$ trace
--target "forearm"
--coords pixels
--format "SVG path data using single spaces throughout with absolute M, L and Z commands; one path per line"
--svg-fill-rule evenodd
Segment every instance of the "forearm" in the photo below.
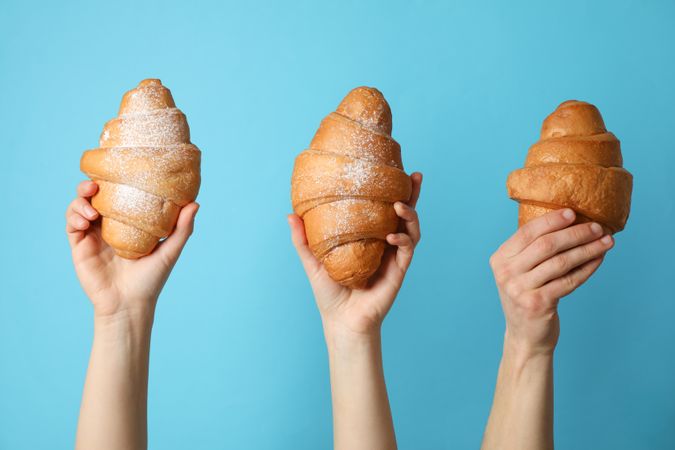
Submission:
M 495 391 L 493 404 L 482 445 L 482 450 L 501 449 L 536 450 L 553 449 L 553 352 L 540 354 L 532 354 L 515 345 L 506 338 Z
M 94 338 L 83 394 L 77 433 L 76 449 L 143 449 L 147 447 L 147 389 L 150 341 L 153 312 L 146 314 L 123 314 L 113 317 L 99 318 L 95 319 Z
M 372 335 L 348 335 L 326 329 L 326 338 L 329 356 L 334 428 L 334 449 L 339 450 L 388 450 L 397 448 L 389 403 L 385 384 L 379 331 Z

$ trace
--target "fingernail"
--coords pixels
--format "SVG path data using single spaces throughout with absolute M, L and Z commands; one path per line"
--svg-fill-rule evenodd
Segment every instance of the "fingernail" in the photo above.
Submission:
M 606 245 L 608 245 L 613 242 L 612 241 L 613 239 L 611 235 L 605 235 L 601 240 L 602 243 Z
M 598 224 L 596 223 L 592 223 L 590 226 L 592 232 L 597 235 L 598 233 L 599 235 L 602 231 L 602 227 Z
M 85 211 L 86 215 L 90 218 L 94 218 L 95 217 L 97 213 L 95 209 L 91 206 L 90 205 L 86 205 L 85 207 Z
M 568 220 L 572 220 L 575 216 L 575 214 L 573 210 L 569 209 L 565 209 L 562 214 L 564 218 Z

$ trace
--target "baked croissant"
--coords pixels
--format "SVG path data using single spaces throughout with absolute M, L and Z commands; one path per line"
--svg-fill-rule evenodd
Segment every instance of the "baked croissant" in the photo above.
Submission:
M 82 171 L 99 185 L 98 191 L 91 201 L 102 217 L 102 237 L 122 258 L 135 259 L 151 253 L 159 241 L 169 235 L 177 222 L 178 215 L 182 207 L 195 200 L 200 186 L 200 150 L 190 142 L 189 129 L 185 115 L 176 107 L 170 91 L 157 79 L 142 80 L 136 88 L 126 93 L 122 100 L 118 117 L 107 122 L 100 137 L 99 148 L 83 152 L 80 165 Z
M 362 288 L 380 265 L 388 234 L 397 231 L 399 220 L 393 207 L 395 201 L 407 202 L 410 198 L 412 187 L 411 179 L 403 170 L 399 144 L 391 137 L 392 119 L 390 107 L 380 92 L 374 88 L 357 87 L 346 96 L 335 111 L 324 118 L 309 147 L 296 158 L 292 181 L 291 197 L 294 211 L 303 219 L 308 243 L 312 252 L 323 264 L 330 276 L 340 284 L 354 288 Z
M 599 223 L 607 233 L 616 233 L 623 229 L 629 216 L 632 186 L 632 175 L 622 167 L 622 158 L 619 141 L 612 133 L 607 131 L 599 110 L 589 103 L 572 100 L 560 104 L 557 109 L 544 120 L 539 141 L 530 147 L 524 168 L 516 170 L 508 176 L 507 187 L 509 197 L 519 202 L 519 226 L 550 211 L 566 207 L 576 210 L 578 223 L 592 221 Z

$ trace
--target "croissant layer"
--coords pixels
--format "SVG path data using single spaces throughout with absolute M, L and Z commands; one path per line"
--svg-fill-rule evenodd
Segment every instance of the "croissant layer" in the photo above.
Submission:
M 393 208 L 394 201 L 409 201 L 412 188 L 410 178 L 403 170 L 399 145 L 391 136 L 392 125 L 391 112 L 388 104 L 380 92 L 373 88 L 360 87 L 351 91 L 334 112 L 324 118 L 309 147 L 296 158 L 292 179 L 291 194 L 294 211 L 303 218 L 309 247 L 334 280 L 346 286 L 362 288 L 379 267 L 386 245 L 386 235 L 397 231 L 399 220 Z
M 97 183 L 99 188 L 92 200 L 92 206 L 98 210 L 101 216 L 102 237 L 120 256 L 131 259 L 138 258 L 150 253 L 162 238 L 167 237 L 175 226 L 181 207 L 195 200 L 199 190 L 201 153 L 190 141 L 189 127 L 184 114 L 176 108 L 171 92 L 156 79 L 143 80 L 135 89 L 124 94 L 118 117 L 107 122 L 102 132 L 98 148 L 85 151 L 80 162 L 81 170 Z
M 507 180 L 507 189 L 509 197 L 519 202 L 519 226 L 552 210 L 568 207 L 577 211 L 577 222 L 595 221 L 602 225 L 606 232 L 615 233 L 623 229 L 629 216 L 632 190 L 632 175 L 624 169 L 619 140 L 610 132 L 606 130 L 602 117 L 595 106 L 579 101 L 568 101 L 561 104 L 543 123 L 540 140 L 530 148 L 524 167 L 511 173 Z

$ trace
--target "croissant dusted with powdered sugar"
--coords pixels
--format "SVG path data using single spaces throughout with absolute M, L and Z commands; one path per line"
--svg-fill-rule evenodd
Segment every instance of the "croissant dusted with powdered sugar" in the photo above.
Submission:
M 615 233 L 622 230 L 629 216 L 632 187 L 632 175 L 624 169 L 619 141 L 612 133 L 607 131 L 601 115 L 596 107 L 588 103 L 572 100 L 560 104 L 556 110 L 543 121 L 540 140 L 529 149 L 524 168 L 516 170 L 509 175 L 507 185 L 509 197 L 520 202 L 519 213 L 519 225 L 523 224 L 552 210 L 567 207 L 577 211 L 577 222 L 594 221 L 602 225 L 606 232 Z
M 132 259 L 141 257 L 150 253 L 161 239 L 169 235 L 174 228 L 181 208 L 196 199 L 200 184 L 200 167 L 201 151 L 190 142 L 190 133 L 185 115 L 177 108 L 170 92 L 158 79 L 147 79 L 123 96 L 118 116 L 105 124 L 98 148 L 84 152 L 80 165 L 83 172 L 99 185 L 98 191 L 91 201 L 102 217 L 102 238 L 122 257 Z
M 395 201 L 409 201 L 412 188 L 410 177 L 403 171 L 399 144 L 391 137 L 392 119 L 390 107 L 380 92 L 374 88 L 360 87 L 353 90 L 345 97 L 336 110 L 324 118 L 309 147 L 296 158 L 292 181 L 291 195 L 294 212 L 303 218 L 309 246 L 333 279 L 343 285 L 357 288 L 365 286 L 369 277 L 379 268 L 385 247 L 387 234 L 397 231 L 399 220 L 393 207 Z

